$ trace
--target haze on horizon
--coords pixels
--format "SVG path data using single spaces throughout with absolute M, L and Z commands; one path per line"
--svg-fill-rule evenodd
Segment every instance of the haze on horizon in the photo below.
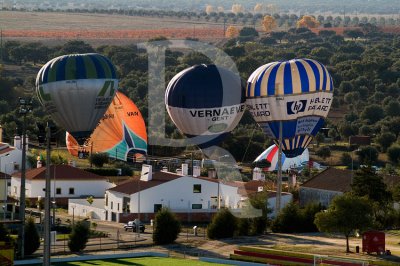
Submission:
M 263 4 L 265 7 L 269 5 L 277 13 L 288 13 L 311 14 L 316 13 L 320 14 L 325 13 L 333 13 L 338 14 L 342 13 L 351 14 L 388 14 L 400 16 L 400 6 L 398 0 L 353 0 L 349 1 L 341 0 L 319 0 L 271 0 L 267 1 L 253 0 L 212 0 L 176 0 L 172 2 L 167 0 L 69 0 L 57 0 L 53 1 L 31 0 L 0 0 L 1 8 L 24 9 L 30 10 L 43 9 L 53 9 L 57 10 L 78 9 L 156 9 L 179 11 L 185 11 L 204 12 L 207 5 L 211 5 L 217 9 L 227 12 L 231 10 L 233 4 L 238 4 L 242 5 L 245 11 L 252 13 L 256 4 Z

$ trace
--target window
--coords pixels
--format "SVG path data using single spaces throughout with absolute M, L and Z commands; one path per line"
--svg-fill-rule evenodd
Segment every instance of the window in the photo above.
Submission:
M 117 211 L 119 211 L 120 205 L 120 203 L 117 203 Z
M 193 193 L 201 193 L 201 184 L 194 184 L 193 187 Z
M 56 188 L 56 194 L 59 195 L 61 194 L 61 188 Z
M 162 209 L 162 204 L 154 204 L 154 213 L 156 213 Z
M 69 193 L 70 195 L 74 195 L 75 193 L 74 192 L 74 188 L 69 188 Z
M 17 194 L 17 186 L 14 186 L 14 194 Z
M 105 197 L 105 206 L 108 206 L 108 194 L 106 194 Z
M 192 204 L 192 209 L 202 209 L 202 204 Z
M 111 206 L 110 207 L 112 211 L 113 208 L 113 202 L 111 200 Z

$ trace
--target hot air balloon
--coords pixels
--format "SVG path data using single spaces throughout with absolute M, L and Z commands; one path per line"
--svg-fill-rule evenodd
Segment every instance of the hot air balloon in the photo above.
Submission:
M 100 122 L 87 141 L 88 146 L 86 151 L 97 152 L 108 153 L 109 157 L 127 161 L 134 161 L 147 153 L 147 136 L 145 124 L 142 116 L 136 105 L 127 97 L 122 92 L 117 92 L 106 112 Z M 67 132 L 66 137 L 66 143 L 69 153 L 75 156 L 82 154 L 82 147 L 80 147 L 74 137 Z
M 289 158 L 287 158 L 283 153 L 282 156 L 282 170 L 287 170 L 292 169 L 303 168 L 305 163 L 309 161 L 309 152 L 307 148 L 303 151 L 303 153 L 295 157 Z M 266 160 L 271 163 L 271 165 L 268 169 L 268 171 L 274 171 L 278 170 L 278 148 L 279 147 L 274 144 L 269 147 L 256 158 L 254 162 L 259 162 L 263 160 Z
M 296 59 L 288 61 L 275 62 L 264 65 L 260 67 L 249 77 L 246 91 L 247 101 L 247 106 L 255 120 L 260 126 L 268 137 L 272 138 L 278 145 L 280 123 L 282 126 L 282 150 L 288 158 L 295 157 L 301 154 L 322 126 L 331 106 L 333 94 L 333 84 L 332 79 L 326 68 L 320 63 L 314 60 L 306 59 Z
M 189 138 L 190 143 L 196 144 L 203 149 L 214 145 L 221 141 L 228 133 L 234 129 L 240 120 L 245 110 L 245 103 L 244 87 L 239 76 L 235 74 L 230 70 L 212 65 L 197 65 L 186 69 L 175 75 L 169 83 L 165 95 L 165 103 L 170 117 L 179 130 Z
M 57 124 L 71 133 L 81 146 L 85 140 L 89 136 L 107 109 L 115 94 L 118 87 L 118 83 L 115 68 L 111 62 L 104 56 L 92 53 L 90 54 L 79 54 L 65 55 L 52 59 L 41 68 L 36 79 L 36 89 L 39 101 L 44 107 L 47 112 Z

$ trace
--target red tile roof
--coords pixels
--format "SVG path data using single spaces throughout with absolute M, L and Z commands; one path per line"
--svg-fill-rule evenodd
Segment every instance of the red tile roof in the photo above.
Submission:
M 307 181 L 300 186 L 303 187 L 319 189 L 331 191 L 347 192 L 351 190 L 351 184 L 352 174 L 351 170 L 344 170 L 333 168 L 328 168 L 322 172 Z M 394 186 L 400 183 L 400 176 L 390 175 L 381 175 L 385 183 L 390 187 Z
M 320 189 L 325 190 L 332 191 L 347 192 L 351 190 L 351 184 L 352 172 L 349 170 L 345 170 L 333 168 L 327 168 L 327 169 L 318 174 L 301 185 L 301 187 Z
M 50 165 L 50 174 L 52 178 L 55 173 L 56 180 L 103 180 L 108 178 L 106 177 L 97 175 L 93 173 L 88 172 L 78 168 L 67 165 Z M 46 167 L 42 167 L 40 168 L 36 168 L 26 171 L 26 179 L 33 180 L 44 180 L 46 173 Z M 21 177 L 21 172 L 12 175 L 16 177 Z
M 14 150 L 16 149 L 12 147 L 9 144 L 0 142 L 0 155 L 10 152 Z
M 108 189 L 108 191 L 118 192 L 121 193 L 129 195 L 136 193 L 140 190 L 141 191 L 142 191 L 149 188 L 154 187 L 167 182 L 177 179 L 182 177 L 182 175 L 174 174 L 175 173 L 166 172 L 160 171 L 162 172 L 154 172 L 152 175 L 152 180 L 146 181 L 140 181 L 140 176 L 133 177 L 133 178 L 120 183 L 118 186 Z

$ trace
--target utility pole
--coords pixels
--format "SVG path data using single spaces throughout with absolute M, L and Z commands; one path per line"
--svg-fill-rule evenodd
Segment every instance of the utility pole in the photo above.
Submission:
M 46 169 L 45 192 L 45 210 L 44 229 L 45 229 L 43 257 L 43 266 L 50 266 L 51 247 L 50 236 L 50 210 L 51 206 L 50 205 L 51 190 L 50 173 L 51 149 L 50 145 L 51 131 L 49 123 L 47 124 L 46 133 L 47 146 L 46 149 Z
M 24 253 L 25 231 L 25 227 L 24 229 L 25 221 L 25 209 L 26 205 L 25 201 L 26 197 L 26 188 L 25 184 L 26 174 L 26 144 L 27 146 L 26 139 L 26 117 L 27 113 L 31 111 L 31 106 L 32 102 L 30 99 L 29 103 L 25 98 L 19 98 L 19 106 L 20 104 L 19 114 L 23 115 L 22 136 L 22 150 L 21 171 L 21 175 L 20 198 L 20 204 L 19 217 L 21 223 L 19 233 L 18 243 L 20 254 L 20 258 L 24 258 Z
M 0 57 L 1 61 L 0 62 L 3 63 L 3 38 L 2 29 L 0 29 Z

